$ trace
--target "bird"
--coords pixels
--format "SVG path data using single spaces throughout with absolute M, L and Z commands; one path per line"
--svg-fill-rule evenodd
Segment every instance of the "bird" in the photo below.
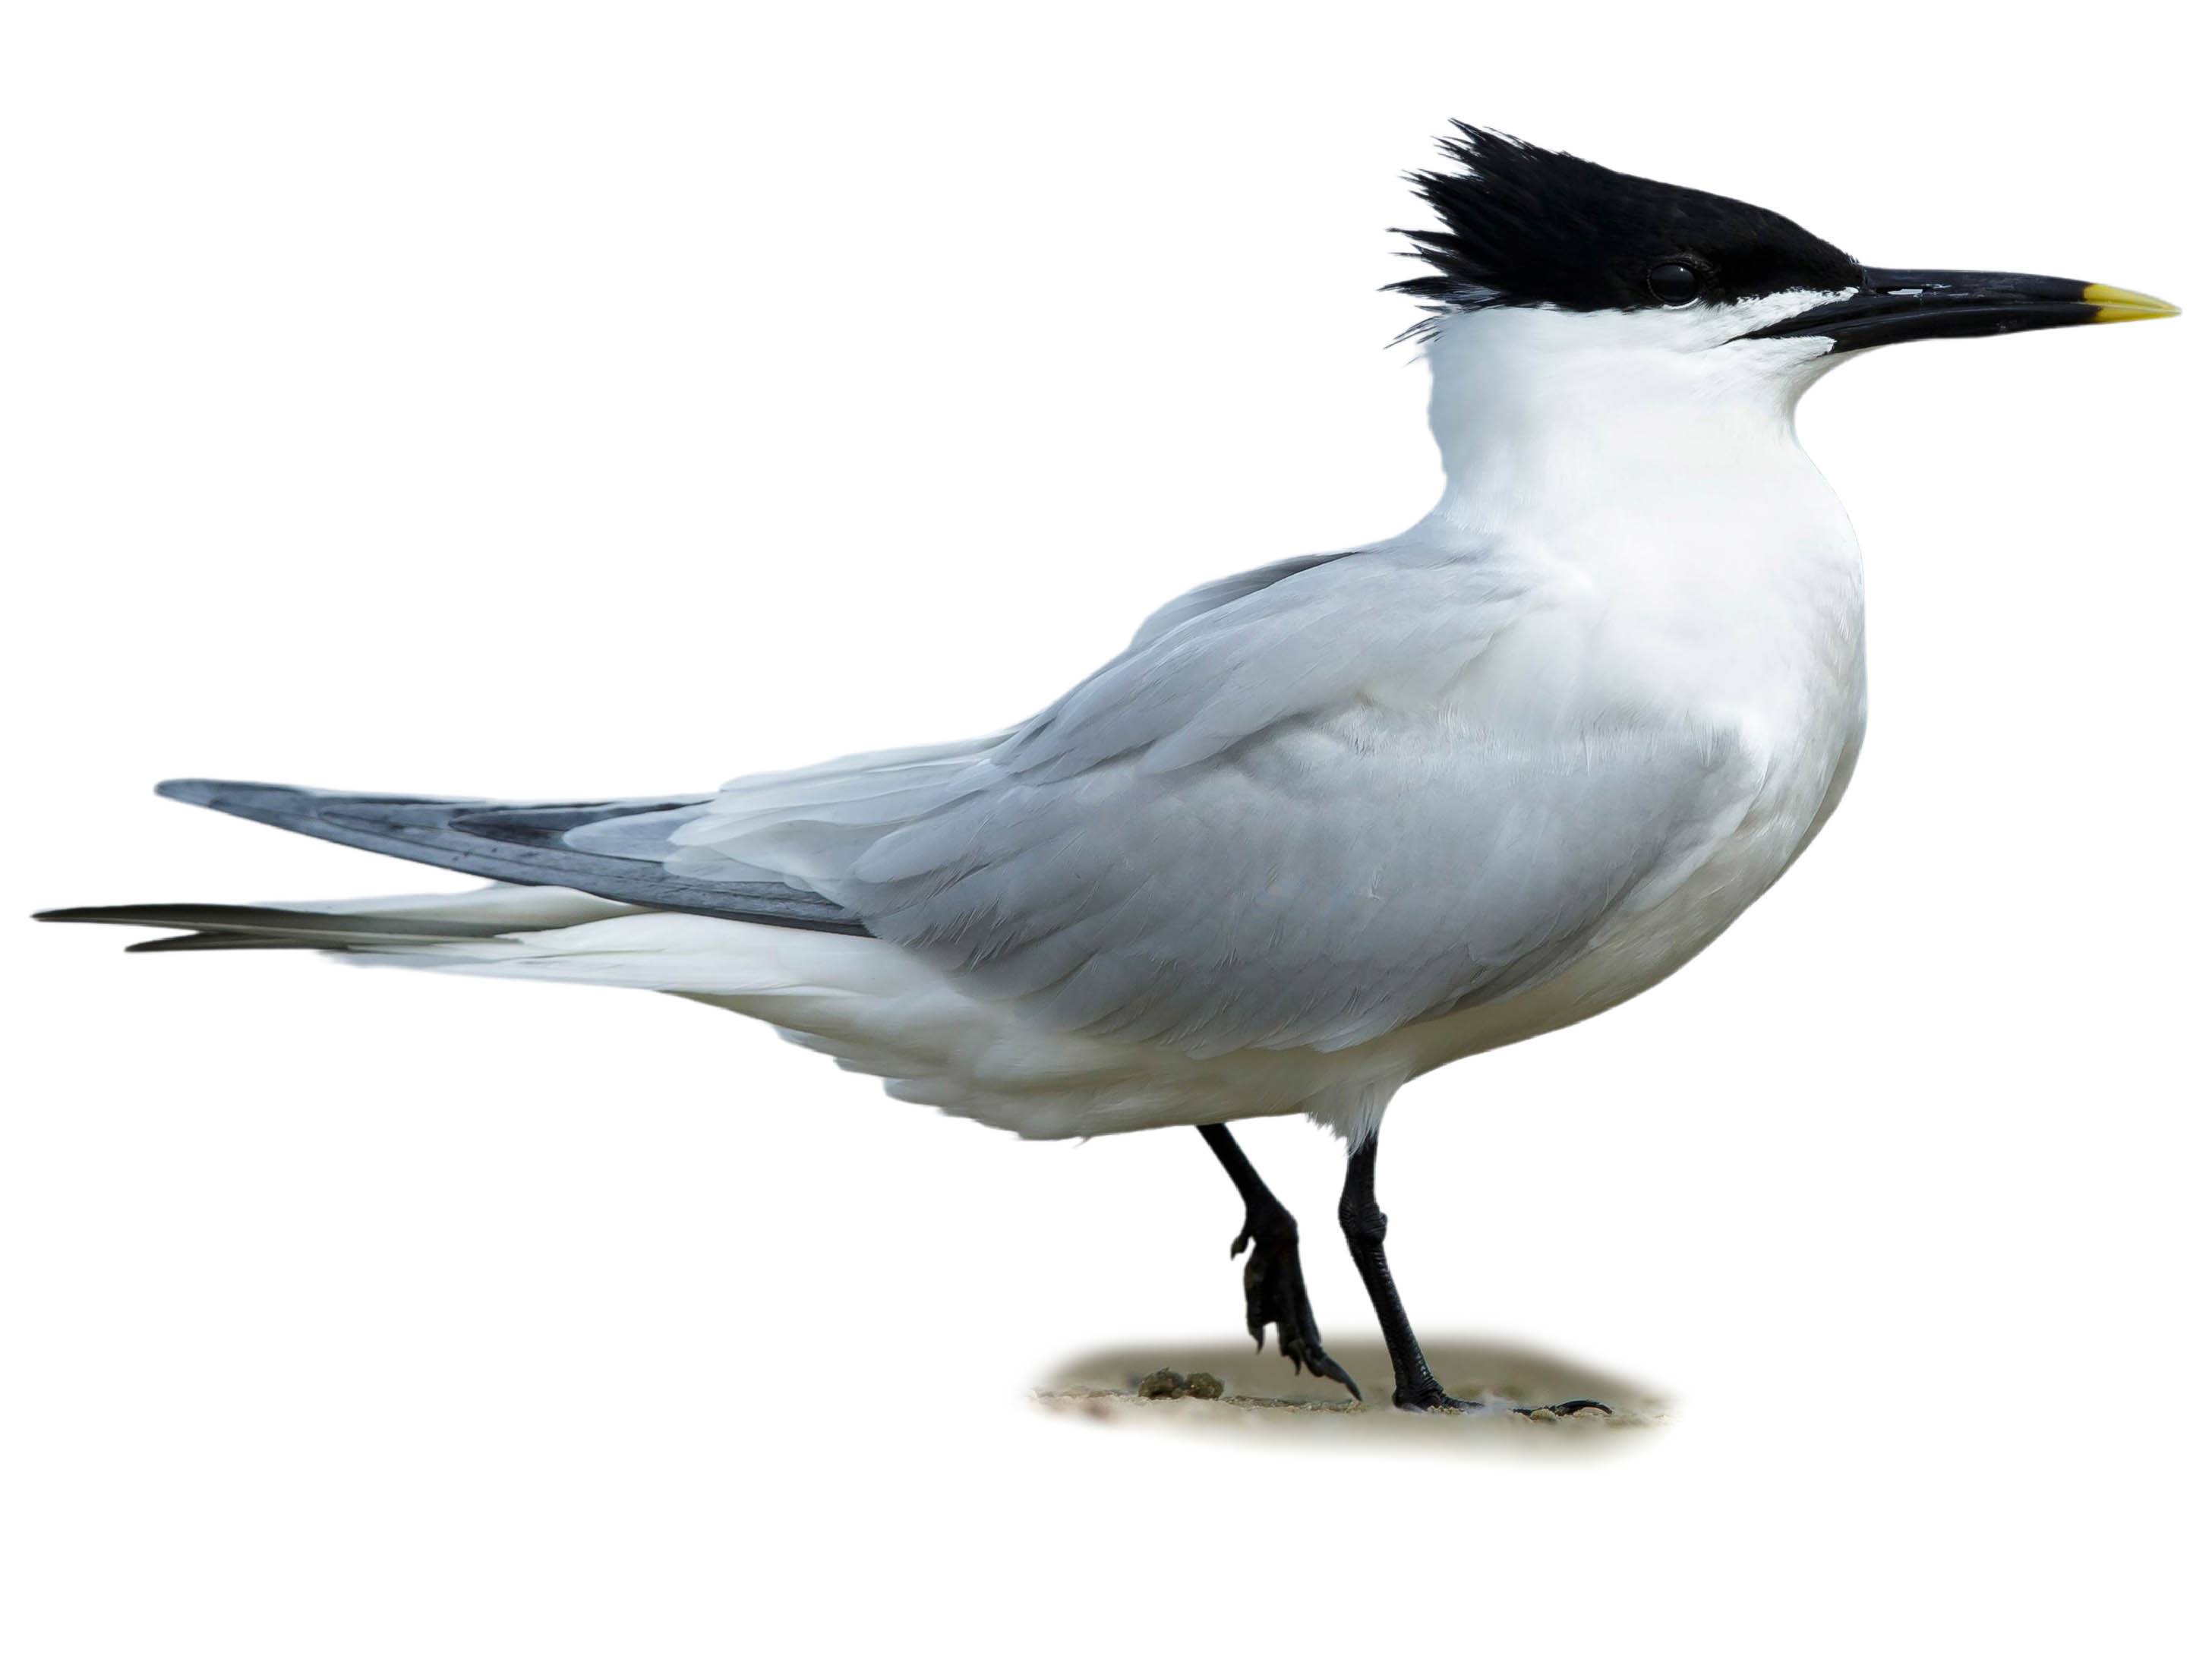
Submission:
M 1431 371 L 1430 423 L 1446 480 L 1437 505 L 1402 534 L 1207 580 L 1152 613 L 1122 651 L 1041 711 L 985 737 L 860 755 L 659 798 L 514 803 L 189 779 L 160 784 L 160 794 L 264 824 L 488 879 L 471 892 L 283 904 L 147 903 L 55 909 L 40 919 L 166 928 L 132 951 L 302 949 L 451 974 L 645 988 L 750 1017 L 908 1100 L 1038 1140 L 1195 1128 L 1237 1192 L 1247 1333 L 1301 1370 L 1361 1392 L 1322 1342 L 1305 1285 L 1297 1224 L 1232 1136 L 1233 1122 L 1302 1113 L 1341 1139 L 1346 1158 L 1338 1219 L 1389 1350 L 1394 1406 L 1413 1412 L 1533 1413 L 1526 1401 L 1449 1395 L 1434 1376 L 1395 1284 L 1376 1183 L 1381 1120 L 1404 1084 L 1451 1062 L 1575 1024 L 1655 987 L 1705 949 L 1792 865 L 1838 808 L 1861 750 L 1867 709 L 1862 558 L 1845 511 L 1796 436 L 1798 399 L 1837 364 L 1893 344 L 2175 316 L 2178 307 L 2129 289 L 2015 272 L 1870 267 L 1771 210 L 1622 173 L 1492 130 L 1455 121 L 1433 165 L 1407 176 L 1435 222 L 1402 234 L 1419 273 L 1392 285 L 1417 307 L 1406 334 Z

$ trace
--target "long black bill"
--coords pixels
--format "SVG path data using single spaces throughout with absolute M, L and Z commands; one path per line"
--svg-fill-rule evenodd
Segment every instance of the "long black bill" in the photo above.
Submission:
M 1819 337 L 1832 338 L 1838 353 L 1914 340 L 1995 335 L 2086 324 L 2148 319 L 2177 315 L 2179 308 L 2146 295 L 2100 284 L 2014 273 L 1866 268 L 1860 291 L 1741 337 L 1747 339 Z

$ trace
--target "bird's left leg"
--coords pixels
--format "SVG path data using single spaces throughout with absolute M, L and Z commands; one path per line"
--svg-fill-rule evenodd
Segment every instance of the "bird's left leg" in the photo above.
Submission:
M 1232 1257 L 1251 1247 L 1244 1271 L 1248 1330 L 1261 1346 L 1267 1325 L 1276 1327 L 1279 1352 L 1292 1362 L 1294 1373 L 1301 1368 L 1343 1384 L 1357 1400 L 1361 1393 L 1348 1374 L 1322 1347 L 1303 1279 L 1295 1218 L 1268 1189 L 1224 1125 L 1206 1125 L 1199 1129 L 1243 1198 L 1246 1207 L 1244 1224 L 1231 1248 Z

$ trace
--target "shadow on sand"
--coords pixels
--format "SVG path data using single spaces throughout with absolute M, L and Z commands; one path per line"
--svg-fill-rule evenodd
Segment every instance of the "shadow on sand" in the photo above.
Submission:
M 1340 1386 L 1293 1372 L 1272 1347 L 1256 1355 L 1248 1344 L 1210 1344 L 1167 1340 L 1091 1352 L 1061 1364 L 1033 1395 L 1039 1406 L 1055 1413 L 1108 1424 L 1140 1424 L 1188 1431 L 1264 1436 L 1271 1446 L 1296 1443 L 1346 1448 L 1389 1445 L 1409 1449 L 1550 1451 L 1624 1443 L 1666 1419 L 1668 1402 L 1648 1386 L 1534 1348 L 1501 1342 L 1448 1339 L 1425 1344 L 1432 1370 L 1446 1389 L 1461 1396 L 1534 1407 L 1589 1397 L 1613 1407 L 1611 1418 L 1591 1413 L 1547 1421 L 1508 1412 L 1470 1416 L 1401 1413 L 1389 1407 L 1391 1370 L 1380 1342 L 1331 1344 L 1331 1352 L 1359 1382 L 1366 1404 L 1354 1403 Z M 1182 1376 L 1206 1372 L 1223 1384 L 1221 1398 L 1143 1397 L 1139 1382 L 1164 1369 Z

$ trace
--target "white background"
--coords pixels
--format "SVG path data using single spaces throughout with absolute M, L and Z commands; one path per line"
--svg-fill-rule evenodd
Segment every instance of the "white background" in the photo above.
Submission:
M 1853 510 L 1869 558 L 1875 725 L 1854 794 L 1817 849 L 1727 939 L 1672 983 L 1594 1024 L 1433 1076 L 1395 1109 L 1382 1188 L 1410 1302 L 1437 1334 L 1531 1341 L 1667 1389 L 1675 1422 L 1596 1462 L 1312 1452 L 1044 1419 L 1024 1390 L 1085 1346 L 1229 1338 L 1240 1324 L 1229 1188 L 1187 1133 L 1034 1147 L 903 1105 L 731 1018 L 653 996 L 343 971 L 293 955 L 124 959 L 116 933 L 8 926 L 9 1100 L 0 1181 L 7 1649 L 33 1656 L 1277 1652 L 2178 1653 L 2191 1646 L 2204 1482 L 2202 321 L 1885 352 L 1820 386 L 1802 428 Z M 461 884 L 151 799 L 177 773 L 522 798 L 702 790 L 731 774 L 1001 725 L 1109 653 L 1153 603 L 1224 570 L 1393 533 L 1428 507 L 1436 478 L 1385 227 L 1419 221 L 1398 179 L 1454 115 L 1780 209 L 1872 262 L 2049 270 L 2205 302 L 2197 65 L 2137 8 L 2116 28 L 1772 8 L 1054 8 L 75 5 L 17 9 L 4 44 L 9 781 L 7 905 L 330 896 Z M 1306 1221 L 1323 1329 L 1365 1336 L 1364 1301 L 1332 1237 L 1334 1145 L 1295 1121 L 1254 1127 L 1246 1145 Z

